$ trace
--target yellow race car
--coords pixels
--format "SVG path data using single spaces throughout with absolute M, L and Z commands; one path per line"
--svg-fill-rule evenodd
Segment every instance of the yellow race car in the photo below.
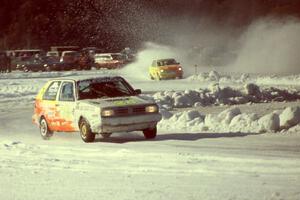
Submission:
M 174 59 L 172 58 L 170 59 L 164 59 L 154 60 L 149 68 L 149 73 L 150 77 L 152 80 L 157 79 L 155 80 L 168 79 L 174 79 L 176 78 L 181 79 L 183 76 L 183 70 L 179 63 Z

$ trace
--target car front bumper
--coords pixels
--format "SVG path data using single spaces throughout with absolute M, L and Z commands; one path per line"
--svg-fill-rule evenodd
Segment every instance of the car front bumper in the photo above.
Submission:
M 160 72 L 160 76 L 162 79 L 166 79 L 173 78 L 182 77 L 183 73 L 180 71 L 163 71 L 165 72 Z
M 141 115 L 131 116 L 115 117 L 107 118 L 103 118 L 102 121 L 101 125 L 92 127 L 92 131 L 96 133 L 102 133 L 123 132 L 128 132 L 142 130 L 149 128 L 154 128 L 156 125 L 161 119 L 161 114 L 157 113 L 153 114 Z

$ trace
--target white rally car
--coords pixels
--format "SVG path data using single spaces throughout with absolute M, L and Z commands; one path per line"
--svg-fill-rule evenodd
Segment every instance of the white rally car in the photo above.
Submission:
M 80 131 L 81 138 L 86 142 L 94 142 L 96 134 L 100 134 L 104 137 L 109 137 L 114 132 L 127 132 L 141 130 L 147 139 L 155 138 L 157 133 L 156 125 L 161 119 L 157 104 L 140 96 L 141 90 L 135 90 L 121 76 L 102 76 L 104 77 L 86 78 L 61 78 L 48 81 L 38 94 L 36 98 L 33 118 L 33 122 L 39 126 L 42 138 L 47 139 L 52 136 L 54 131 L 71 132 Z

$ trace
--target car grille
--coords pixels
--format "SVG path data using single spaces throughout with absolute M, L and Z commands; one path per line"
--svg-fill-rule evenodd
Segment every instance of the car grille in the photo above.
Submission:
M 127 115 L 129 113 L 129 109 L 127 108 L 119 108 L 115 110 L 115 114 L 118 115 Z
M 145 106 L 134 106 L 134 107 L 118 108 L 114 109 L 115 112 L 115 116 L 121 116 L 136 115 L 144 114 L 146 113 L 145 110 Z

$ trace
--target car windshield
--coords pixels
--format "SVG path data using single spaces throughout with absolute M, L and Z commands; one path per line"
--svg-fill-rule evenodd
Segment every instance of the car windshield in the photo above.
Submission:
M 159 66 L 172 65 L 176 65 L 177 63 L 175 59 L 168 59 L 166 60 L 162 60 L 158 61 L 159 65 Z
M 125 96 L 131 96 L 135 95 L 135 93 L 132 87 L 124 80 L 120 78 L 109 78 L 105 79 L 96 79 L 79 81 L 78 84 L 78 98 L 79 100 L 86 99 L 90 99 L 107 98 Z
M 123 60 L 123 56 L 120 54 L 113 54 L 111 55 L 113 59 L 114 60 Z
M 73 57 L 78 56 L 78 52 L 67 52 L 66 51 L 65 56 L 75 56 Z
M 112 59 L 111 56 L 107 55 L 98 55 L 94 57 L 102 60 L 111 60 Z

